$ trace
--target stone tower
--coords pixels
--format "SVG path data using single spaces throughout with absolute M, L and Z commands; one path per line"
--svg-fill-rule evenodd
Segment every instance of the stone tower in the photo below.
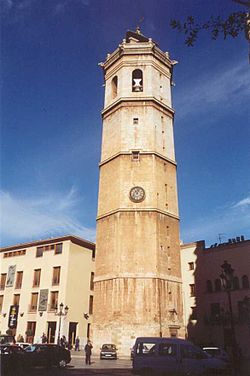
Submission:
M 120 354 L 129 354 L 129 350 L 134 343 L 137 336 L 184 336 L 182 317 L 183 313 L 181 287 L 179 224 L 175 158 L 173 132 L 173 118 L 174 114 L 171 101 L 171 79 L 173 63 L 168 54 L 161 51 L 154 41 L 137 32 L 127 32 L 126 38 L 112 54 L 108 54 L 105 62 L 100 64 L 103 68 L 105 81 L 105 101 L 102 113 L 103 123 L 102 149 L 100 167 L 98 211 L 97 222 L 95 291 L 93 321 L 93 342 L 97 349 L 104 343 L 113 343 L 117 345 Z

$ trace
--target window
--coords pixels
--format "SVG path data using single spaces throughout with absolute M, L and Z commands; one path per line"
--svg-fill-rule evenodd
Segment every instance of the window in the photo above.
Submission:
M 132 91 L 135 92 L 142 92 L 143 90 L 143 74 L 141 70 L 139 69 L 137 69 L 132 72 Z
M 188 263 L 189 267 L 189 270 L 194 270 L 194 262 L 190 262 Z
M 52 281 L 52 285 L 59 285 L 60 281 L 60 269 L 62 268 L 58 267 L 53 267 L 53 274 Z
M 112 92 L 112 98 L 114 99 L 117 95 L 118 81 L 118 77 L 116 76 L 114 77 L 113 78 L 111 82 Z
M 1 274 L 0 286 L 0 290 L 4 290 L 5 289 L 6 279 L 7 277 L 7 273 L 2 273 L 4 274 Z
M 191 311 L 190 319 L 193 320 L 197 320 L 197 308 L 198 307 L 194 306 L 192 308 L 191 306 L 192 313 Z
M 180 346 L 181 354 L 181 358 L 192 359 L 203 359 L 207 358 L 207 355 L 199 348 L 195 346 L 187 345 L 182 345 Z
M 216 279 L 215 282 L 215 291 L 218 291 L 216 292 L 221 291 L 222 288 L 221 281 L 220 279 Z
M 29 321 L 28 323 L 27 321 L 26 337 L 26 342 L 31 343 L 33 343 L 34 335 L 35 337 L 36 326 L 36 322 L 33 322 Z
M 0 314 L 2 312 L 3 302 L 3 300 L 4 296 L 2 295 L 0 295 Z
M 155 354 L 155 343 L 141 342 L 139 342 L 135 350 L 136 354 L 140 356 L 147 356 L 149 354 L 151 356 Z
M 12 257 L 24 255 L 26 254 L 26 250 L 19 250 L 21 251 L 8 252 L 4 253 L 3 257 L 5 257 L 3 258 Z
M 13 305 L 19 305 L 20 298 L 20 294 L 14 294 L 13 301 Z
M 31 299 L 30 310 L 28 311 L 32 312 L 36 312 L 37 310 L 38 294 L 39 293 L 32 293 L 31 295 Z
M 44 247 L 37 247 L 36 253 L 36 257 L 42 257 L 43 255 L 43 253 Z
M 211 318 L 216 321 L 219 320 L 221 313 L 220 307 L 220 303 L 211 303 L 210 306 Z
M 236 290 L 240 288 L 239 284 L 239 280 L 237 276 L 236 275 L 233 279 L 233 284 L 232 282 L 233 286 L 233 290 L 234 289 Z
M 139 124 L 139 118 L 133 118 L 133 124 L 136 124 L 134 125 Z
M 242 280 L 242 288 L 249 288 L 249 280 L 247 275 L 243 275 Z
M 61 254 L 62 252 L 62 243 L 59 243 L 54 246 L 56 246 L 55 249 L 55 254 Z
M 23 273 L 23 271 L 17 271 L 16 280 L 15 288 L 17 289 L 21 289 L 22 285 Z
M 135 161 L 139 161 L 139 151 L 132 151 L 132 160 Z
M 93 314 L 93 297 L 94 296 L 90 295 L 89 300 L 89 314 Z
M 94 272 L 91 272 L 90 283 L 90 290 L 94 290 Z
M 160 343 L 159 346 L 159 355 L 162 356 L 174 356 L 176 353 L 176 345 L 165 343 Z
M 51 291 L 50 304 L 50 310 L 56 310 L 58 305 L 58 291 L 53 291 L 52 293 Z
M 191 284 L 189 285 L 190 287 L 190 295 L 191 297 L 195 296 L 195 284 Z
M 248 307 L 247 309 L 246 305 L 244 301 L 238 301 L 238 311 L 239 319 L 241 323 L 243 322 L 247 322 L 248 318 Z
M 35 269 L 34 272 L 33 287 L 39 287 L 40 285 L 41 269 Z
M 90 338 L 90 331 L 91 325 L 89 322 L 87 325 L 87 338 Z
M 206 283 L 206 291 L 208 292 L 212 292 L 213 290 L 213 286 L 211 280 L 207 280 Z

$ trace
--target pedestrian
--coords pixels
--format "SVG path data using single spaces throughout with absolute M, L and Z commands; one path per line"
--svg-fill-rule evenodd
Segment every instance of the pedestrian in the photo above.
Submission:
M 45 334 L 46 333 L 43 333 L 41 339 L 43 344 L 46 343 L 47 343 L 47 338 Z
M 78 335 L 75 340 L 75 351 L 80 351 L 80 341 Z
M 92 345 L 90 340 L 88 340 L 86 345 L 85 346 L 85 363 L 91 365 L 91 355 L 93 346 Z
M 63 335 L 60 340 L 60 346 L 64 348 L 66 347 L 66 337 Z

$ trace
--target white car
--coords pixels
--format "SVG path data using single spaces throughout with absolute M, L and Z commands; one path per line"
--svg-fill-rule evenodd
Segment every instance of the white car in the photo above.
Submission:
M 212 346 L 208 347 L 203 347 L 203 351 L 204 351 L 213 357 L 216 358 L 223 360 L 227 362 L 230 362 L 230 358 L 227 352 L 224 350 L 218 347 Z
M 20 342 L 16 342 L 16 346 L 17 345 L 24 349 L 31 345 L 30 343 Z

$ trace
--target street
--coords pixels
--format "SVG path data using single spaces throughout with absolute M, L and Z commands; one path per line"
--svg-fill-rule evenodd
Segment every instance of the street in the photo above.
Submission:
M 64 369 L 57 369 L 55 366 L 51 369 L 37 368 L 30 371 L 29 375 L 36 376 L 70 376 L 93 375 L 97 376 L 99 375 L 130 376 L 132 375 L 131 370 L 131 361 L 129 357 L 115 360 L 107 359 L 100 360 L 98 356 L 92 356 L 91 361 L 91 365 L 86 365 L 84 355 L 82 351 L 78 352 L 72 351 L 71 356 L 72 358 L 70 364 Z

